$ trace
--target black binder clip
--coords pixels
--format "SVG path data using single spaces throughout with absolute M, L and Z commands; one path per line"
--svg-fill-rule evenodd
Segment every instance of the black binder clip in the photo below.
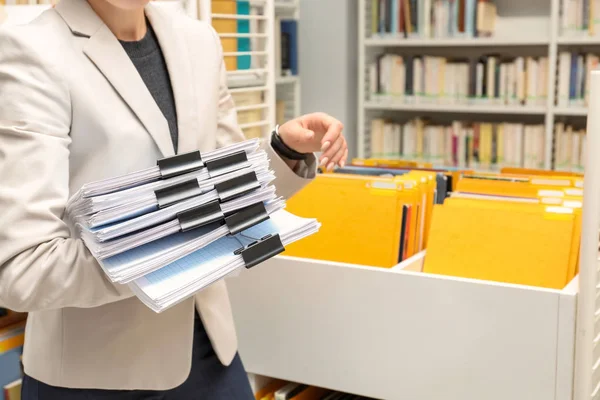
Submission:
M 215 185 L 215 188 L 219 196 L 221 202 L 227 201 L 244 195 L 260 188 L 261 184 L 258 180 L 256 173 L 253 171 L 243 175 Z
M 229 216 L 225 217 L 224 221 L 229 230 L 230 235 L 234 235 L 254 226 L 270 218 L 263 202 L 261 202 L 245 208 Z
M 232 154 L 209 161 L 204 162 L 207 169 L 208 173 L 211 178 L 235 171 L 245 167 L 249 165 L 248 160 L 247 153 L 244 151 L 240 151 Z
M 278 233 L 273 235 L 268 235 L 239 249 L 234 252 L 235 255 L 242 255 L 246 268 L 249 269 L 285 251 L 284 246 Z
M 167 207 L 176 203 L 202 194 L 202 191 L 197 179 L 194 178 L 187 181 L 154 191 L 157 199 L 158 205 L 160 209 Z
M 227 226 L 230 235 L 234 235 L 243 231 L 270 218 L 263 202 L 249 206 L 231 214 L 225 215 L 219 202 L 216 200 L 204 205 L 177 214 L 177 218 L 180 224 L 181 231 L 184 232 L 221 221 Z
M 181 231 L 184 232 L 204 226 L 224 219 L 224 214 L 221 208 L 219 201 L 215 200 L 207 204 L 200 206 L 191 209 L 177 214 L 177 218 L 180 224 Z
M 181 154 L 175 156 L 162 159 L 157 161 L 158 166 L 161 174 L 161 179 L 166 179 L 186 173 L 201 169 L 204 165 L 201 155 L 202 154 L 198 151 Z

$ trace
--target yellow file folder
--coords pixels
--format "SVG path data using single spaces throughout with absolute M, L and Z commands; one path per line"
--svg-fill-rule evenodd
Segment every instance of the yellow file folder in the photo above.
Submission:
M 398 263 L 403 210 L 405 204 L 417 207 L 413 202 L 415 197 L 415 190 L 404 190 L 404 185 L 393 178 L 378 178 L 338 174 L 321 174 L 301 191 L 290 199 L 287 204 L 287 210 L 299 216 L 316 218 L 322 225 L 319 233 L 287 247 L 285 255 L 381 267 L 392 267 Z
M 513 203 L 494 204 L 490 202 L 449 200 L 445 205 L 435 206 L 432 222 L 428 247 L 423 270 L 428 273 L 558 289 L 564 288 L 573 272 L 575 246 L 574 240 L 577 236 L 577 215 L 575 211 L 567 208 L 547 207 L 533 204 Z

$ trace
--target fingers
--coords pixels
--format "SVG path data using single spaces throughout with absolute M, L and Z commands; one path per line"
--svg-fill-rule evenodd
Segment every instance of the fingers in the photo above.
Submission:
M 343 124 L 339 121 L 331 117 L 327 116 L 325 119 L 324 123 L 326 126 L 326 132 L 321 141 L 321 151 L 325 152 L 342 136 L 343 128 Z
M 341 134 L 336 141 L 322 157 L 320 165 L 328 170 L 332 170 L 335 165 L 343 166 L 345 163 L 348 151 L 347 147 L 347 143 L 344 137 Z

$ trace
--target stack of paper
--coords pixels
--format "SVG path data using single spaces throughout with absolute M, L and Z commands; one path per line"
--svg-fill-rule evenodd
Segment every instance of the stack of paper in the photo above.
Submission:
M 161 160 L 156 167 L 85 185 L 68 202 L 67 215 L 77 233 L 97 260 L 110 280 L 119 284 L 129 284 L 141 300 L 156 312 L 160 312 L 185 299 L 201 289 L 243 267 L 249 268 L 283 251 L 285 246 L 316 232 L 320 228 L 316 220 L 296 217 L 284 211 L 285 201 L 276 195 L 276 188 L 271 184 L 275 178 L 265 152 L 258 149 L 258 140 L 251 140 L 206 153 L 195 152 Z
M 236 254 L 236 250 L 240 249 L 264 238 L 269 235 L 278 234 L 284 247 L 290 244 L 317 232 L 320 226 L 314 219 L 300 218 L 282 210 L 273 214 L 270 219 L 237 235 L 224 237 L 210 244 L 203 249 L 177 261 L 157 271 L 136 280 L 130 285 L 133 291 L 145 304 L 156 312 L 160 312 L 174 305 L 205 287 L 243 267 L 245 263 L 242 254 Z

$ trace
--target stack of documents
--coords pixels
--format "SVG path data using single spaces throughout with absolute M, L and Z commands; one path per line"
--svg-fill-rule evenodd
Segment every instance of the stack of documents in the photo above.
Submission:
M 206 153 L 195 152 L 160 160 L 156 167 L 85 185 L 68 201 L 67 214 L 75 232 L 79 235 L 111 281 L 121 284 L 129 284 L 141 300 L 156 312 L 162 311 L 185 299 L 201 289 L 243 267 L 249 268 L 283 251 L 285 246 L 316 232 L 320 226 L 315 220 L 296 217 L 284 211 L 286 201 L 276 196 L 276 188 L 271 184 L 275 178 L 266 153 L 258 148 L 258 140 L 251 140 Z
M 272 214 L 270 219 L 263 222 L 234 236 L 225 236 L 202 249 L 159 270 L 136 280 L 131 284 L 131 288 L 138 297 L 154 311 L 159 312 L 170 307 L 203 288 L 247 265 L 248 261 L 244 260 L 244 255 L 238 251 L 260 240 L 266 241 L 278 235 L 283 246 L 293 243 L 317 232 L 320 226 L 315 220 L 298 217 L 282 210 Z M 207 227 L 204 232 L 209 231 L 212 227 Z

